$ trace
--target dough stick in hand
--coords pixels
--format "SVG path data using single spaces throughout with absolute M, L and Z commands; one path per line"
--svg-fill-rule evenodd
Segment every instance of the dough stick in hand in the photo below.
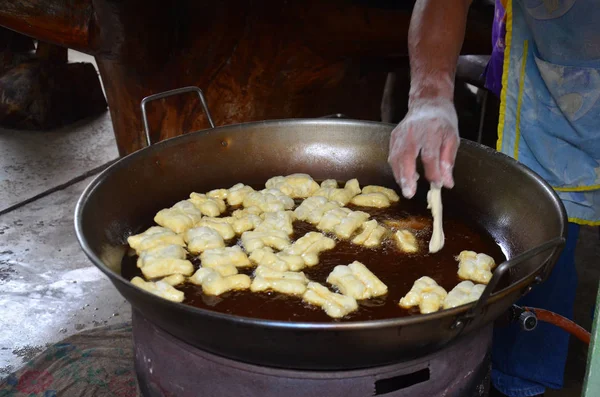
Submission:
M 427 195 L 428 207 L 431 211 L 433 218 L 433 230 L 431 239 L 429 245 L 429 253 L 435 253 L 439 251 L 443 248 L 445 239 L 443 230 L 442 217 L 441 186 L 436 186 L 432 183 L 429 191 Z

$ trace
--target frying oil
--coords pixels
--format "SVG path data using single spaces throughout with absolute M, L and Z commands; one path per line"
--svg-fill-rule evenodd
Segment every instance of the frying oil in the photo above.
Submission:
M 432 219 L 425 203 L 414 200 L 401 200 L 388 208 L 378 209 L 347 206 L 351 209 L 367 212 L 381 224 L 393 230 L 401 228 L 410 230 L 418 238 L 419 252 L 412 254 L 404 253 L 397 248 L 392 235 L 387 236 L 380 247 L 368 248 L 328 235 L 337 241 L 334 249 L 321 253 L 317 265 L 302 270 L 310 280 L 326 285 L 326 278 L 336 265 L 349 265 L 355 260 L 361 262 L 388 286 L 388 295 L 359 302 L 359 310 L 340 320 L 333 320 L 320 309 L 304 303 L 300 297 L 293 297 L 274 292 L 258 293 L 247 291 L 232 291 L 216 297 L 205 295 L 201 287 L 190 283 L 175 287 L 185 293 L 185 299 L 183 303 L 205 309 L 248 317 L 286 321 L 325 322 L 340 321 L 358 321 L 393 318 L 411 315 L 416 312 L 400 308 L 397 303 L 411 288 L 415 280 L 423 276 L 429 276 L 448 291 L 461 281 L 457 276 L 458 264 L 455 258 L 463 249 L 485 253 L 493 257 L 497 264 L 506 259 L 498 245 L 490 235 L 477 225 L 464 217 L 464 213 L 456 213 L 450 208 L 444 208 L 444 220 L 445 244 L 443 249 L 435 254 L 429 254 L 428 245 L 432 230 Z M 137 256 L 125 256 L 122 265 L 122 275 L 128 279 L 142 275 L 136 264 Z M 292 242 L 311 231 L 318 231 L 313 225 L 302 221 L 295 221 Z M 252 274 L 253 269 L 239 269 L 240 273 Z M 200 259 L 189 257 L 197 269 Z M 223 216 L 228 216 L 235 208 L 227 211 Z M 229 244 L 240 244 L 239 239 Z

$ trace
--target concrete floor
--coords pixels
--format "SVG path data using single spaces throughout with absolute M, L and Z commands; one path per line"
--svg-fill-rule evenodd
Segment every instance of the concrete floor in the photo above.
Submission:
M 73 212 L 76 201 L 90 179 L 86 179 L 0 216 L 0 287 L 2 291 L 0 298 L 0 317 L 2 321 L 0 337 L 0 377 L 17 368 L 44 349 L 47 344 L 56 342 L 71 334 L 87 328 L 125 321 L 130 318 L 130 306 L 116 291 L 106 277 L 88 261 L 78 245 L 73 228 Z
M 81 121 L 67 127 L 43 132 L 0 129 L 0 146 L 1 150 L 0 165 L 0 214 L 19 206 L 51 191 L 68 185 L 98 171 L 111 160 L 115 160 L 118 156 L 109 112 L 107 111 L 97 117 Z M 95 58 L 69 49 L 69 61 L 74 62 L 88 62 L 96 66 Z
M 0 130 L 0 292 L 0 328 L 0 379 L 25 363 L 47 346 L 83 329 L 121 322 L 130 318 L 130 307 L 104 275 L 91 264 L 81 251 L 74 234 L 73 215 L 76 200 L 93 175 L 117 157 L 109 113 L 91 120 L 86 120 L 64 129 L 48 132 L 31 132 Z M 600 276 L 600 248 L 597 228 L 583 228 L 577 252 L 577 267 L 580 283 L 577 298 L 576 321 L 587 329 L 591 329 L 590 311 L 594 302 Z M 565 389 L 561 391 L 549 391 L 546 395 L 554 397 L 579 395 L 587 358 L 587 347 L 574 339 L 571 346 L 567 368 Z M 76 55 L 79 60 L 90 60 L 84 56 Z
M 78 122 L 65 128 L 40 132 L 0 129 L 0 320 L 0 378 L 21 366 L 47 346 L 83 329 L 130 320 L 130 306 L 116 291 L 106 277 L 89 262 L 81 250 L 75 236 L 73 224 L 73 213 L 77 199 L 92 177 L 118 157 L 109 111 L 99 116 Z M 93 62 L 91 57 L 70 50 L 70 61 Z

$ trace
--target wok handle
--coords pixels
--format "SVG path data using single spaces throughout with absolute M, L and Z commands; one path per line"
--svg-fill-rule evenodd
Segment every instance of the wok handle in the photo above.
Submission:
M 464 327 L 468 321 L 480 315 L 483 311 L 483 309 L 492 293 L 498 284 L 503 275 L 508 272 L 511 268 L 548 250 L 561 247 L 565 244 L 565 239 L 562 237 L 557 237 L 529 250 L 526 251 L 504 262 L 496 268 L 490 281 L 484 290 L 477 302 L 465 315 L 458 317 L 451 327 L 454 329 Z M 544 264 L 547 263 L 550 258 L 544 260 Z
M 193 92 L 197 93 L 201 102 L 203 109 L 211 128 L 216 128 L 208 108 L 206 100 L 202 91 L 200 88 L 193 86 L 189 86 L 166 91 L 148 96 L 142 99 L 141 106 L 142 116 L 147 146 L 151 146 L 152 142 L 150 134 L 146 108 L 147 103 L 155 100 L 184 93 Z

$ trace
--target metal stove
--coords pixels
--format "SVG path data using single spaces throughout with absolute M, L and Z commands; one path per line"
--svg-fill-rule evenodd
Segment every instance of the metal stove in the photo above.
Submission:
M 133 312 L 133 332 L 136 372 L 143 397 L 173 396 L 182 397 L 194 396 L 219 397 L 301 397 L 319 395 L 329 397 L 361 397 L 372 396 L 401 397 L 407 396 L 482 397 L 488 395 L 490 380 L 490 354 L 492 326 L 487 326 L 462 338 L 443 350 L 417 360 L 373 368 L 348 371 L 303 371 L 264 367 L 227 359 L 195 348 L 173 337 L 147 320 L 138 311 Z

